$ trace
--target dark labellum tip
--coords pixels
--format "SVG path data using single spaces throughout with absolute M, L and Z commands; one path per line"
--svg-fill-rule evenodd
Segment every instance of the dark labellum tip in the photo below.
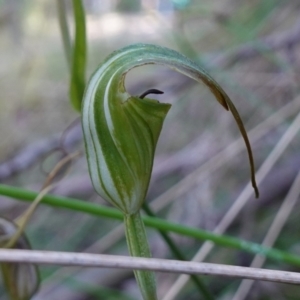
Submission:
M 150 89 L 146 91 L 139 96 L 139 98 L 143 99 L 145 97 L 149 94 L 164 94 L 164 92 L 157 89 Z

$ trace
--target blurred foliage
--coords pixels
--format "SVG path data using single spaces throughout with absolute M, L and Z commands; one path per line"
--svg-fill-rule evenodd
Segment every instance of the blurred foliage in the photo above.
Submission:
M 300 61 L 299 50 L 300 4 L 298 0 L 283 1 L 275 0 L 233 0 L 147 1 L 85 0 L 88 44 L 88 77 L 98 64 L 113 50 L 135 42 L 155 43 L 175 49 L 196 60 L 213 75 L 230 96 L 239 110 L 248 130 L 260 124 L 299 96 L 299 77 Z M 77 116 L 69 104 L 68 92 L 69 70 L 63 52 L 55 2 L 47 0 L 0 0 L 0 138 L 0 158 L 3 165 L 28 146 L 62 133 Z M 238 131 L 230 115 L 215 105 L 214 100 L 207 90 L 161 67 L 150 66 L 130 72 L 126 85 L 134 96 L 150 88 L 162 89 L 166 94 L 156 97 L 173 104 L 159 141 L 149 201 L 178 183 L 238 137 Z M 196 182 L 185 193 L 172 197 L 172 205 L 167 206 L 159 215 L 183 224 L 212 230 L 248 182 L 248 167 L 245 151 L 230 159 L 224 155 L 223 167 L 195 178 Z M 93 252 L 126 254 L 124 238 L 114 244 L 109 237 L 101 241 L 120 222 L 95 218 L 77 213 L 40 206 L 34 216 L 26 232 L 33 248 L 51 250 L 84 251 L 94 244 Z M 139 299 L 131 273 L 108 270 L 88 270 L 48 267 L 41 267 L 42 288 L 35 299 Z M 300 142 L 298 133 L 261 186 L 261 199 L 250 200 L 229 229 L 227 234 L 260 243 L 288 191 L 300 165 L 299 150 Z M 99 203 L 104 201 L 95 196 L 88 180 L 86 161 L 82 158 L 75 162 L 69 175 L 60 182 L 55 192 Z M 253 144 L 257 168 L 266 159 L 290 125 L 299 109 L 299 104 L 292 112 Z M 0 167 L 0 179 L 5 183 L 38 190 L 46 177 L 40 166 L 44 158 L 31 150 L 31 155 L 37 158 L 28 168 L 2 180 Z M 299 286 L 256 282 L 246 299 L 299 299 Z M 274 246 L 295 254 L 300 254 L 298 217 L 300 207 L 297 203 Z M 206 277 L 207 285 L 217 299 L 232 299 L 240 280 Z M 251 263 L 251 255 L 222 248 L 215 248 L 206 261 L 246 265 Z M 14 218 L 24 210 L 24 204 L 2 198 L 1 203 L 2 214 L 8 218 Z M 150 230 L 152 249 L 154 257 L 170 257 L 170 253 L 155 232 Z M 177 236 L 173 237 L 190 259 L 200 246 L 198 242 Z M 164 296 L 176 278 L 174 275 L 158 274 L 159 294 Z M 194 286 L 190 282 L 176 299 L 199 299 Z M 287 266 L 267 261 L 264 267 L 287 270 Z M 68 23 L 72 24 L 72 1 L 66 1 Z M 47 157 L 46 166 L 54 164 L 60 154 L 56 152 Z M 26 163 L 29 154 L 10 167 L 16 169 Z M 65 144 L 71 137 L 70 131 L 65 138 Z M 83 147 L 80 141 L 74 148 Z M 2 290 L 0 299 L 6 299 Z M 75 29 L 71 26 L 72 38 Z
M 130 12 L 139 12 L 141 8 L 141 4 L 139 0 L 126 0 L 122 1 L 118 1 L 117 6 L 116 4 L 116 9 L 117 11 L 129 13 Z

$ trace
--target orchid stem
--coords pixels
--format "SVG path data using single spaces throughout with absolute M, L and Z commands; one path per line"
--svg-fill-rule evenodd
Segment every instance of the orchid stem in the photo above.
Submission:
M 131 256 L 137 257 L 141 257 L 150 258 L 151 256 L 150 250 L 143 221 L 141 217 L 139 210 L 137 213 L 129 215 L 124 215 L 124 220 L 126 236 L 129 251 Z M 144 300 L 157 300 L 156 291 L 156 285 L 154 272 L 148 271 L 134 271 L 134 273 Z

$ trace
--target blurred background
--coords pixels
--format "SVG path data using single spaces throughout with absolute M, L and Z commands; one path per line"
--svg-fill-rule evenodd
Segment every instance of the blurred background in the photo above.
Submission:
M 155 0 L 83 0 L 86 14 L 88 45 L 88 78 L 102 60 L 113 50 L 137 42 L 152 43 L 172 48 L 195 60 L 216 79 L 232 99 L 240 113 L 252 144 L 257 170 L 264 166 L 259 178 L 260 198 L 255 200 L 252 191 L 245 194 L 250 177 L 247 154 L 232 116 L 221 107 L 204 85 L 200 85 L 164 67 L 147 66 L 133 70 L 127 76 L 127 90 L 135 96 L 150 88 L 163 90 L 165 94 L 152 97 L 172 104 L 159 141 L 148 198 L 160 217 L 183 224 L 212 231 L 237 199 L 243 197 L 244 205 L 227 227 L 226 234 L 261 244 L 277 212 L 286 212 L 282 205 L 300 169 L 298 121 L 294 121 L 300 111 L 300 16 L 300 2 L 296 0 L 285 1 L 273 0 Z M 61 145 L 70 152 L 83 149 L 79 116 L 70 105 L 68 95 L 69 75 L 58 24 L 57 2 L 48 0 L 0 0 L 0 178 L 1 182 L 38 191 L 51 170 L 63 154 L 58 149 Z M 120 222 L 40 205 L 26 230 L 33 249 L 120 254 L 128 254 Z M 117 270 L 40 267 L 42 284 L 35 300 L 68 299 L 141 299 L 131 272 Z M 59 180 L 53 193 L 107 205 L 93 190 L 88 176 L 85 156 L 75 161 L 68 175 Z M 274 247 L 300 255 L 299 231 L 300 203 L 295 203 L 282 230 L 278 234 Z M 282 284 L 256 282 L 251 290 L 240 299 L 299 299 L 300 287 Z M 203 279 L 216 299 L 232 299 L 240 284 L 240 280 L 209 276 Z M 204 261 L 249 266 L 253 256 L 235 250 L 216 247 Z M 29 205 L 1 197 L 1 215 L 15 219 Z M 153 256 L 160 258 L 173 258 L 169 250 L 154 230 L 148 230 Z M 190 260 L 201 246 L 201 241 L 171 235 Z M 165 295 L 178 276 L 168 274 L 157 274 L 160 300 Z M 174 299 L 203 299 L 190 281 Z M 298 269 L 267 260 L 264 267 L 297 271 Z M 65 1 L 72 31 L 73 25 L 71 1 Z M 2 289 L 0 300 L 7 299 Z

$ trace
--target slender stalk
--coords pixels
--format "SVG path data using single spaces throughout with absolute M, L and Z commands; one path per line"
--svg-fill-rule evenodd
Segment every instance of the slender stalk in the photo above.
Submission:
M 129 251 L 131 256 L 135 257 L 139 257 L 150 258 L 151 254 L 147 238 L 145 229 L 144 224 L 139 211 L 137 213 L 130 215 L 124 215 L 124 221 L 126 236 L 127 243 Z M 155 276 L 153 272 L 147 271 L 143 271 L 135 270 L 134 273 L 144 300 L 157 300 L 156 287 Z
M 167 233 L 161 230 L 158 230 L 160 234 L 166 243 L 169 247 L 175 257 L 179 260 L 185 261 L 187 260 L 185 257 L 171 238 Z M 206 299 L 213 300 L 214 298 L 204 283 L 200 278 L 195 275 L 191 275 L 191 278 L 200 292 L 205 298 Z M 142 207 L 143 209 L 147 214 L 147 215 L 152 217 L 156 217 L 156 216 L 149 206 L 145 201 Z
M 75 29 L 75 33 L 73 46 L 72 51 L 71 79 L 70 84 L 70 94 L 71 102 L 76 110 L 80 112 L 81 110 L 81 104 L 84 92 L 85 86 L 85 77 L 87 53 L 86 33 L 85 16 L 84 6 L 83 5 L 82 0 L 72 0 L 73 6 Z
M 262 246 L 258 244 L 223 235 L 216 234 L 203 230 L 193 228 L 151 217 L 143 217 L 144 223 L 147 226 L 165 231 L 173 232 L 178 234 L 195 238 L 201 240 L 208 240 L 213 242 L 218 245 L 241 250 L 251 253 L 263 255 L 270 259 L 272 259 L 292 265 L 296 266 L 300 266 L 300 257 L 283 251 Z M 123 220 L 123 214 L 115 209 L 76 199 L 51 195 L 45 195 L 41 204 L 46 204 L 55 207 L 65 208 L 97 216 L 107 217 L 113 219 Z M 0 184 L 0 195 L 6 196 L 23 201 L 32 202 L 36 197 L 38 193 L 31 191 L 6 185 Z
M 6 248 L 10 248 L 14 247 L 23 233 L 27 224 L 38 206 L 40 202 L 43 198 L 53 187 L 52 185 L 49 186 L 44 188 L 37 196 L 26 211 L 15 221 L 15 225 L 16 224 L 18 229 L 17 230 L 3 247 Z

